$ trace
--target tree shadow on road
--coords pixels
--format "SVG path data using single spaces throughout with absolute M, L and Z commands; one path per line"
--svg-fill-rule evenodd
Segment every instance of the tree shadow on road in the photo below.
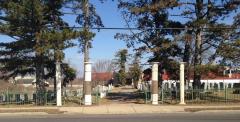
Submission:
M 110 101 L 108 102 L 115 103 L 130 103 L 139 104 L 143 104 L 144 102 L 144 94 L 140 92 L 136 91 L 134 92 L 119 92 L 109 93 L 106 99 Z

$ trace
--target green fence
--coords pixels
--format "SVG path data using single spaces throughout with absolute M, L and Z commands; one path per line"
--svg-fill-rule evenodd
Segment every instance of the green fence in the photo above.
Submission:
M 23 91 L 19 91 L 3 90 L 5 91 L 0 91 L 0 105 L 38 105 L 42 104 L 47 105 L 54 105 L 56 104 L 56 100 L 54 96 L 54 93 L 50 91 L 48 91 L 44 93 L 38 93 L 30 91 L 22 92 Z
M 5 89 L 0 91 L 0 105 L 3 106 L 20 105 L 29 106 L 42 105 L 40 106 L 50 105 L 55 106 L 56 104 L 56 97 L 53 91 L 49 90 L 43 93 L 36 93 L 35 91 L 31 91 L 27 90 L 17 91 Z M 71 89 L 69 90 L 63 90 L 62 95 L 62 103 L 67 106 L 69 105 L 73 106 L 79 105 L 83 105 L 84 98 L 83 95 L 83 90 L 81 89 Z M 99 90 L 95 89 L 93 89 L 92 94 L 92 98 L 93 104 L 99 104 L 100 99 L 99 96 Z
M 185 100 L 186 104 L 230 104 L 239 103 L 240 105 L 240 89 L 238 88 L 226 88 L 224 89 L 211 89 L 207 90 L 201 89 L 191 89 L 185 90 Z M 180 99 L 180 94 L 179 90 L 165 89 L 160 89 L 159 92 L 159 97 L 160 103 L 167 104 L 178 104 Z
M 84 101 L 83 90 L 81 89 L 69 89 L 71 90 L 66 90 L 64 94 L 63 95 L 63 104 L 66 106 L 83 105 L 84 105 Z M 95 88 L 93 89 L 92 90 L 92 103 L 95 104 L 99 104 L 100 100 L 100 96 L 99 89 Z

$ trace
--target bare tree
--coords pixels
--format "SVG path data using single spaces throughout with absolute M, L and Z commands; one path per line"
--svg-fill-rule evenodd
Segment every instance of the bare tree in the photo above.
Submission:
M 113 62 L 111 60 L 107 60 L 103 59 L 104 60 L 99 60 L 95 62 L 97 63 L 94 63 L 93 68 L 93 72 L 99 72 L 97 73 L 104 72 L 112 72 L 113 70 Z

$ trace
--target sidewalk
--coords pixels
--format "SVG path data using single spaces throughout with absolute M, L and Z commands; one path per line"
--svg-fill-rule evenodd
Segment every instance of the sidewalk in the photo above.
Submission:
M 225 112 L 235 110 L 236 112 L 240 112 L 240 104 L 235 104 L 229 105 L 231 104 L 225 105 L 227 104 L 219 105 L 165 105 L 161 104 L 157 105 L 145 104 L 141 104 L 137 101 L 139 96 L 135 93 L 137 89 L 134 89 L 130 86 L 126 86 L 124 87 L 116 88 L 111 91 L 105 99 L 105 102 L 99 105 L 85 106 L 63 107 L 39 107 L 35 106 L 35 107 L 13 106 L 6 108 L 7 107 L 4 108 L 0 106 L 0 116 L 16 114 L 32 115 L 32 114 L 36 115 L 49 114 L 67 114 L 65 115 L 72 114 L 140 114 L 173 113 L 177 113 L 198 112 L 207 112 L 211 111 L 218 112 L 223 111 Z
M 22 107 L 4 108 L 0 108 L 0 115 L 4 113 L 6 114 L 9 113 L 13 114 L 14 113 L 22 113 L 30 115 L 34 113 L 35 114 L 39 113 L 40 114 L 91 114 L 143 114 L 164 113 L 174 113 L 193 112 L 197 112 L 202 111 L 204 112 L 209 111 L 213 111 L 218 112 L 216 111 L 231 110 L 236 110 L 240 113 L 240 105 L 236 105 L 216 106 L 192 106 L 186 105 L 188 106 L 174 105 L 167 105 L 169 106 L 163 105 L 156 105 L 136 104 L 110 104 L 108 105 L 89 106 L 73 107 Z
M 215 110 L 213 111 L 219 110 L 217 111 L 228 110 L 240 110 L 240 105 L 236 106 L 237 105 L 219 106 L 190 106 L 172 105 L 168 106 L 164 105 L 155 105 L 137 104 L 108 104 L 110 105 L 105 105 L 86 107 L 66 107 L 58 108 L 62 111 L 66 111 L 66 114 L 144 114 L 163 113 L 176 113 L 191 112 L 206 111 L 210 111 Z

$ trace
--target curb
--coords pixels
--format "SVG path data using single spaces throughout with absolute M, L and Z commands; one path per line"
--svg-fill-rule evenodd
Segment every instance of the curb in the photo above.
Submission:
M 210 108 L 185 108 L 184 111 L 187 112 L 192 112 L 207 111 L 213 111 L 211 110 L 216 111 L 231 110 L 240 110 L 240 107 L 214 107 Z
M 240 106 L 228 106 L 224 107 L 210 106 L 179 106 L 173 107 L 175 106 L 169 107 L 170 106 L 163 107 L 155 106 L 157 107 L 151 106 L 144 108 L 144 105 L 141 111 L 141 105 L 140 108 L 137 109 L 131 106 L 129 107 L 128 105 L 127 109 L 122 108 L 118 109 L 114 109 L 113 111 L 106 110 L 108 109 L 108 107 L 104 109 L 98 108 L 94 108 L 97 106 L 90 106 L 86 107 L 80 107 L 76 109 L 75 110 L 70 107 L 61 108 L 0 108 L 0 116 L 9 115 L 9 116 L 14 115 L 52 115 L 56 114 L 69 115 L 75 114 L 90 115 L 102 115 L 100 114 L 107 115 L 116 115 L 135 114 L 152 114 L 169 113 L 167 114 L 176 113 L 185 113 L 204 112 L 208 112 L 212 111 L 216 112 L 229 111 L 234 111 L 232 110 L 238 111 L 240 110 Z M 87 111 L 84 111 L 84 109 L 88 108 L 88 107 L 92 108 Z M 133 110 L 129 111 L 127 111 L 131 109 Z

